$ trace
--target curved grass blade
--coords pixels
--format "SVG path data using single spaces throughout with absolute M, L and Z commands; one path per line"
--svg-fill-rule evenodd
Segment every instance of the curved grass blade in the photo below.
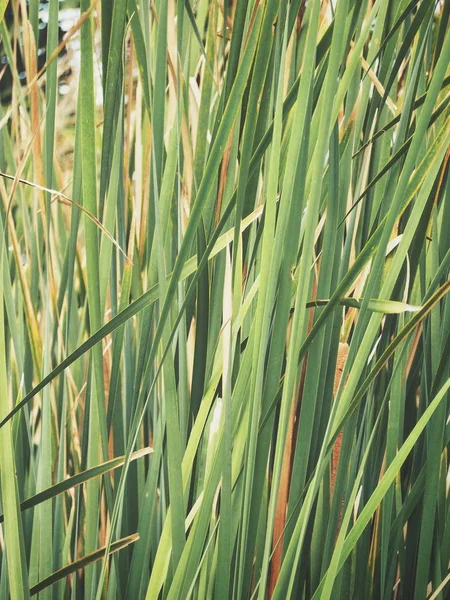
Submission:
M 38 593 L 64 578 L 80 569 L 83 569 L 87 566 L 101 559 L 104 553 L 105 548 L 101 547 L 53 573 L 48 577 L 42 580 L 30 589 L 30 595 L 32 596 Z M 136 542 L 139 538 L 138 534 L 132 534 L 112 543 L 110 550 L 111 554 L 119 551 Z
M 126 252 L 121 247 L 117 241 L 109 231 L 104 226 L 87 208 L 76 201 L 70 198 L 63 193 L 59 191 L 45 187 L 30 181 L 21 178 L 17 178 L 11 175 L 1 172 L 0 171 L 0 176 L 13 181 L 15 180 L 21 183 L 48 193 L 52 195 L 56 199 L 61 199 L 70 205 L 74 206 L 80 210 L 99 228 L 118 249 L 126 259 L 128 261 L 130 261 Z
M 95 466 L 68 478 L 36 494 L 20 503 L 20 510 L 24 511 L 82 484 L 89 480 L 103 475 L 111 471 L 116 469 L 124 464 L 125 457 L 121 456 Z M 149 447 L 137 451 L 132 454 L 131 459 L 133 461 L 152 453 L 153 449 Z M 4 522 L 4 515 L 0 514 L 0 523 Z

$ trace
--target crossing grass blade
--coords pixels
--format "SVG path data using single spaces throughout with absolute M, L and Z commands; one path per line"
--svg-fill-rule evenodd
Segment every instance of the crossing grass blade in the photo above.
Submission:
M 99 548 L 91 553 L 82 557 L 76 561 L 68 565 L 53 573 L 47 578 L 42 580 L 30 589 L 30 595 L 33 596 L 41 592 L 66 577 L 80 569 L 84 569 L 88 565 L 100 559 L 103 554 L 104 548 Z M 117 552 L 136 542 L 139 537 L 135 534 L 128 536 L 116 541 L 111 548 L 111 553 Z
M 54 497 L 77 486 L 82 484 L 92 478 L 101 476 L 123 465 L 124 461 L 124 457 L 118 457 L 73 476 L 66 479 L 62 482 L 58 483 L 47 489 L 21 502 L 20 507 L 21 511 L 29 509 L 46 500 Z M 131 459 L 135 460 L 151 453 L 153 449 L 147 448 L 133 453 Z M 4 515 L 0 515 L 0 522 L 4 522 Z

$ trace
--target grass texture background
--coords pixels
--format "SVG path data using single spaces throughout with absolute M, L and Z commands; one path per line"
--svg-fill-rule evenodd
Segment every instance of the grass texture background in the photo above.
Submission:
M 7 599 L 159 599 L 440 599 L 448 598 L 450 552 L 449 452 L 450 324 L 450 108 L 450 2 L 446 0 L 81 0 L 67 9 L 56 0 L 1 2 L 0 226 L 0 597 Z M 46 48 L 38 47 L 41 28 L 46 30 Z

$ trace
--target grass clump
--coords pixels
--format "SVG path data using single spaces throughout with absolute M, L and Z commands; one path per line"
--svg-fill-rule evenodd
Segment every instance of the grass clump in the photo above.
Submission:
M 0 109 L 0 598 L 200 598 L 349 598 L 444 599 L 448 594 L 450 554 L 449 466 L 450 244 L 449 152 L 450 132 L 450 5 L 447 1 L 251 0 L 132 0 L 115 2 L 80 0 L 79 10 L 50 0 L 44 12 L 38 1 L 0 2 L 3 103 Z M 39 44 L 45 27 L 45 62 Z

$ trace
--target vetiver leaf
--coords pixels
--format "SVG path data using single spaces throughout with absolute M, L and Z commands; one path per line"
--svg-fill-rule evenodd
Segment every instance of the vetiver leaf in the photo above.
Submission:
M 46 598 L 295 598 L 445 598 L 450 550 L 450 522 L 447 451 L 450 438 L 448 414 L 450 333 L 449 34 L 450 3 L 421 0 L 248 1 L 174 0 L 46 2 L 0 2 L 0 251 L 0 598 L 24 598 L 31 592 Z

